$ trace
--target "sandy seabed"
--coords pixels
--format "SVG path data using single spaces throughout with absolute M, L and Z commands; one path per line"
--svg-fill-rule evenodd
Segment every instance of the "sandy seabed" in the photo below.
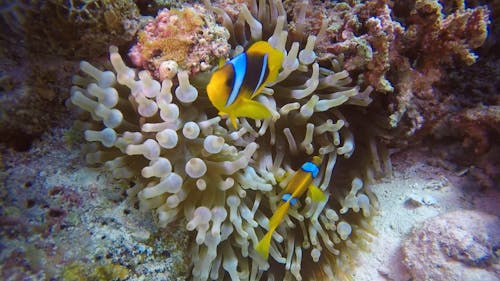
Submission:
M 468 170 L 474 167 L 465 167 L 459 171 L 451 171 L 435 164 L 443 162 L 438 157 L 434 156 L 425 148 L 409 148 L 392 156 L 393 170 L 393 176 L 382 180 L 373 186 L 373 190 L 377 195 L 380 202 L 379 215 L 374 218 L 373 225 L 379 233 L 377 238 L 372 242 L 370 253 L 361 253 L 358 260 L 359 266 L 354 273 L 354 280 L 360 281 L 393 280 L 423 280 L 415 276 L 420 269 L 414 268 L 408 269 L 406 265 L 411 262 L 411 256 L 407 257 L 404 253 L 403 247 L 408 251 L 419 251 L 418 246 L 410 243 L 405 243 L 409 236 L 418 234 L 423 224 L 450 213 L 460 216 L 471 210 L 486 216 L 491 214 L 494 219 L 492 233 L 500 234 L 500 222 L 498 218 L 500 214 L 500 193 L 497 186 L 493 189 L 484 189 L 468 174 Z M 493 263 L 489 265 L 482 264 L 475 267 L 449 257 L 447 253 L 442 253 L 445 260 L 443 264 L 429 256 L 428 263 L 421 266 L 429 271 L 437 271 L 439 277 L 431 277 L 427 276 L 426 280 L 492 280 L 500 280 L 500 267 L 497 257 L 493 257 Z M 470 274 L 466 277 L 455 279 L 445 271 L 456 267 Z M 473 225 L 459 227 L 472 238 L 479 233 L 473 233 L 482 230 Z M 500 243 L 500 237 L 487 237 L 494 243 Z M 435 239 L 437 244 L 441 243 L 439 237 L 423 237 L 421 239 Z M 467 221 L 465 223 L 476 223 Z
M 128 275 L 128 280 L 185 280 L 189 277 L 186 231 L 178 225 L 166 230 L 158 229 L 152 220 L 153 215 L 138 211 L 137 204 L 126 197 L 126 189 L 134 183 L 114 181 L 103 169 L 86 167 L 83 154 L 77 147 L 68 148 L 63 141 L 64 129 L 53 129 L 36 142 L 29 151 L 21 152 L 6 149 L 2 155 L 3 167 L 0 176 L 2 185 L 1 198 L 0 278 L 5 281 L 28 277 L 34 280 L 48 280 L 70 274 L 76 268 L 83 273 L 92 274 L 95 264 L 120 265 Z M 406 265 L 411 264 L 411 257 L 405 256 L 403 248 L 412 252 L 411 243 L 405 243 L 410 235 L 417 232 L 429 219 L 455 211 L 474 210 L 493 217 L 493 233 L 499 233 L 500 195 L 498 188 L 481 188 L 468 173 L 467 167 L 459 171 L 444 169 L 439 158 L 423 147 L 415 147 L 392 154 L 393 176 L 382 179 L 372 187 L 379 200 L 379 215 L 374 218 L 373 224 L 378 233 L 371 245 L 371 252 L 361 252 L 356 261 L 358 265 L 353 273 L 354 281 L 398 280 L 420 280 L 417 271 L 430 265 L 429 272 L 437 271 L 439 278 L 433 280 L 461 280 L 446 276 L 446 270 L 459 268 L 467 274 L 464 280 L 500 280 L 500 267 L 498 263 L 498 250 L 471 263 L 450 257 L 436 265 L 432 262 L 408 269 Z M 496 243 L 500 237 L 486 237 Z M 468 237 L 477 237 L 472 233 Z

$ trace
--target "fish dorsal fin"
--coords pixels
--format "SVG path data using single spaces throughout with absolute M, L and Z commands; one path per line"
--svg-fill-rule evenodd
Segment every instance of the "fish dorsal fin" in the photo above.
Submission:
M 221 57 L 220 57 L 218 61 L 218 69 L 222 68 L 225 64 L 227 60 L 225 59 L 227 58 Z
M 314 202 L 320 202 L 326 200 L 326 196 L 322 190 L 320 188 L 313 184 L 312 183 L 309 187 L 309 190 L 311 198 Z

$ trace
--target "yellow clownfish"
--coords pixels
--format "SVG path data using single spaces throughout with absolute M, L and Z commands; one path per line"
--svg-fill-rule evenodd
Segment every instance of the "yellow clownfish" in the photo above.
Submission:
M 237 128 L 236 117 L 248 117 L 254 119 L 264 119 L 270 117 L 271 113 L 267 107 L 260 103 L 252 99 L 260 93 L 267 84 L 276 80 L 283 60 L 283 53 L 271 46 L 268 42 L 263 41 L 259 41 L 251 45 L 247 51 L 236 56 L 213 73 L 210 81 L 207 87 L 207 93 L 211 102 L 219 111 L 219 115 L 228 115 L 235 129 Z
M 313 184 L 312 181 L 319 173 L 319 166 L 321 163 L 321 158 L 315 155 L 310 162 L 305 162 L 298 171 L 296 171 L 292 178 L 285 188 L 285 192 L 281 199 L 283 201 L 270 219 L 268 232 L 265 235 L 259 242 L 255 248 L 258 253 L 267 260 L 269 253 L 272 235 L 284 218 L 288 211 L 291 205 L 295 205 L 299 197 L 309 188 L 311 199 L 316 202 L 317 202 L 326 200 L 326 196 L 323 191 Z

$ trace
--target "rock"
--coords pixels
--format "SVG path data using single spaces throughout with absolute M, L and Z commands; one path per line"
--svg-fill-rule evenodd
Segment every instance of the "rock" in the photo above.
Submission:
M 498 252 L 500 245 L 500 217 L 477 211 L 454 211 L 429 219 L 410 233 L 402 245 L 403 261 L 414 281 L 425 280 L 442 280 L 451 281 L 468 280 L 495 281 L 500 280 L 500 268 Z

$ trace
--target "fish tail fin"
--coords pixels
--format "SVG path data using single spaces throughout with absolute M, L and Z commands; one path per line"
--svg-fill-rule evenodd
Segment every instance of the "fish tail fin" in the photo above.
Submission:
M 288 201 L 279 206 L 279 207 L 269 221 L 269 230 L 265 235 L 259 242 L 255 248 L 260 255 L 266 259 L 268 259 L 269 252 L 272 235 L 277 227 L 281 222 L 288 211 L 290 206 L 290 202 Z
M 313 184 L 312 183 L 309 187 L 310 194 L 311 198 L 314 202 L 318 202 L 326 200 L 326 196 L 324 192 L 318 187 Z
M 236 107 L 234 110 L 234 115 L 236 116 L 247 117 L 254 119 L 263 119 L 271 117 L 272 115 L 270 111 L 266 106 L 261 103 L 257 101 L 245 98 L 242 102 L 240 106 Z
M 261 256 L 267 260 L 269 255 L 270 246 L 272 235 L 274 231 L 268 231 L 265 235 L 259 242 L 255 248 L 255 249 Z

